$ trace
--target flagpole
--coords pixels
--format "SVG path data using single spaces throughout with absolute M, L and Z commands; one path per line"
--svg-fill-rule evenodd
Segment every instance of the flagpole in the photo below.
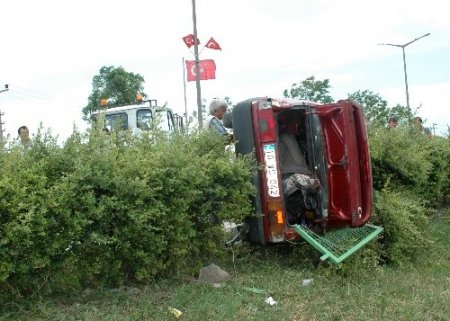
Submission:
M 197 34 L 196 17 L 195 0 L 192 0 L 192 11 L 193 21 L 194 43 L 195 62 L 196 82 L 197 96 L 198 118 L 199 128 L 203 128 L 203 123 L 202 106 L 201 97 L 200 76 L 200 72 L 199 59 Z
M 184 57 L 182 57 L 182 61 L 183 77 L 183 83 L 184 99 L 185 117 L 185 123 L 187 127 L 188 121 L 188 116 L 187 103 L 186 86 L 186 80 L 185 61 Z

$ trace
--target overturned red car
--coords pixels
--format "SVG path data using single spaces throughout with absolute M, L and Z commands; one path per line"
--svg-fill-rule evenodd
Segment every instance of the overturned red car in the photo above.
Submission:
M 247 155 L 253 153 L 259 165 L 254 171 L 253 182 L 256 187 L 254 202 L 256 214 L 247 220 L 248 238 L 251 242 L 260 244 L 277 243 L 297 239 L 300 235 L 306 238 L 311 232 L 314 236 L 318 230 L 325 232 L 332 230 L 349 229 L 365 226 L 371 216 L 372 206 L 372 176 L 367 134 L 362 108 L 355 101 L 343 100 L 329 104 L 320 104 L 304 100 L 284 99 L 274 99 L 264 97 L 245 100 L 237 104 L 232 111 L 232 120 L 236 154 Z M 381 232 L 381 228 L 374 227 L 360 235 L 365 243 Z M 322 246 L 323 242 L 313 237 L 312 245 L 317 248 Z

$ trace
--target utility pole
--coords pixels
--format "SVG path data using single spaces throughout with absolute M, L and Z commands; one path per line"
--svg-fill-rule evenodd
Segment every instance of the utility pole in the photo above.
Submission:
M 3 134 L 4 130 L 3 128 L 4 122 L 2 121 L 2 117 L 4 114 L 4 113 L 0 111 L 0 142 L 3 141 Z
M 406 95 L 407 105 L 408 109 L 410 109 L 409 96 L 408 86 L 407 75 L 406 66 L 405 51 L 405 47 L 422 38 L 430 35 L 430 33 L 425 34 L 407 43 L 402 45 L 398 44 L 382 43 L 377 45 L 385 45 L 397 47 L 402 48 L 403 57 L 404 73 L 405 83 L 406 91 Z
M 202 103 L 201 98 L 200 75 L 199 57 L 198 48 L 197 32 L 196 17 L 196 11 L 195 0 L 192 0 L 192 8 L 193 24 L 194 42 L 195 64 L 196 82 L 197 96 L 198 118 L 199 128 L 202 128 L 203 126 Z
M 0 141 L 3 141 L 3 134 L 4 130 L 3 128 L 4 122 L 2 121 L 2 117 L 4 114 L 4 113 L 0 111 Z M 7 84 L 4 85 L 5 89 L 1 90 L 0 89 L 0 93 L 5 92 L 9 90 L 9 85 Z

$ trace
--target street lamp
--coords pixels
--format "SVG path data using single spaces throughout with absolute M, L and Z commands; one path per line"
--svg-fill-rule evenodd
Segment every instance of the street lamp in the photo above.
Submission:
M 0 93 L 5 92 L 9 90 L 9 86 L 10 85 L 6 84 L 4 85 L 5 89 L 1 90 L 0 89 Z
M 406 90 L 406 97 L 408 110 L 410 108 L 409 97 L 408 85 L 407 78 L 406 64 L 405 57 L 405 47 L 422 38 L 430 35 L 430 33 L 428 33 L 426 34 L 421 36 L 407 43 L 402 45 L 398 44 L 382 43 L 377 45 L 386 45 L 391 46 L 398 47 L 402 48 L 403 55 L 404 71 L 405 82 Z

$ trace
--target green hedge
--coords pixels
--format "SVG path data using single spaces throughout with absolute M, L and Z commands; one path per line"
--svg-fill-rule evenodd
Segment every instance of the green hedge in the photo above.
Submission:
M 68 286 L 76 287 L 102 285 L 115 286 L 129 282 L 147 282 L 156 278 L 192 271 L 201 265 L 203 258 L 220 252 L 223 247 L 223 230 L 217 223 L 224 219 L 240 221 L 252 211 L 248 196 L 253 193 L 250 159 L 236 158 L 225 150 L 223 138 L 204 132 L 170 136 L 156 132 L 137 138 L 125 133 L 108 135 L 99 129 L 85 134 L 76 132 L 60 147 L 49 133 L 38 132 L 30 149 L 24 150 L 16 143 L 11 143 L 0 152 L 0 292 L 0 301 L 29 296 L 38 291 L 50 291 Z M 438 137 L 430 139 L 407 128 L 391 130 L 372 128 L 369 133 L 375 191 L 374 223 L 383 225 L 385 231 L 381 239 L 380 256 L 383 260 L 400 265 L 418 258 L 418 254 L 427 250 L 430 243 L 427 234 L 427 216 L 431 206 L 442 204 L 450 194 L 450 140 Z
M 417 132 L 414 128 L 406 127 L 400 127 L 395 129 L 387 130 L 383 128 L 371 128 L 369 132 L 369 140 L 375 193 L 373 223 L 384 226 L 384 232 L 381 238 L 380 256 L 383 261 L 399 265 L 405 265 L 422 258 L 424 253 L 429 250 L 432 242 L 428 229 L 428 219 L 435 207 L 440 206 L 446 203 L 450 194 L 450 140 L 442 137 L 434 137 L 430 138 Z
M 446 202 L 450 192 L 450 139 L 439 137 L 428 138 L 427 136 L 419 134 L 412 128 L 398 128 L 394 130 L 387 130 L 382 128 L 372 129 L 369 133 L 369 139 L 372 162 L 372 168 L 374 180 L 374 188 L 379 191 L 384 187 L 387 182 L 390 187 L 402 187 L 409 190 L 432 206 L 437 206 Z
M 38 132 L 30 149 L 25 150 L 14 144 L 0 154 L 0 276 L 0 291 L 4 299 L 30 295 L 42 288 L 62 287 L 68 284 L 75 286 L 116 285 L 128 282 L 145 282 L 161 276 L 167 276 L 197 268 L 203 258 L 223 248 L 223 232 L 219 222 L 224 219 L 240 221 L 251 212 L 249 197 L 253 192 L 250 177 L 250 161 L 243 158 L 234 159 L 225 149 L 222 137 L 205 132 L 171 136 L 156 132 L 139 138 L 123 133 L 109 135 L 97 129 L 87 134 L 74 133 L 61 147 L 50 134 Z

